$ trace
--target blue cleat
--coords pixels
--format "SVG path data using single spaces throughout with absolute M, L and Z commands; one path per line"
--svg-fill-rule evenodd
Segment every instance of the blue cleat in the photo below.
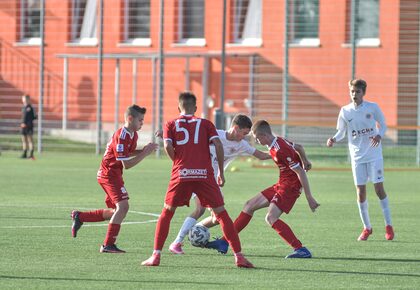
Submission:
M 205 248 L 214 249 L 218 251 L 218 252 L 222 254 L 226 254 L 228 250 L 229 246 L 228 242 L 222 239 L 217 238 L 213 241 L 209 242 L 205 245 Z
M 305 247 L 302 247 L 296 250 L 292 253 L 285 257 L 286 258 L 311 258 L 312 256 L 310 251 Z

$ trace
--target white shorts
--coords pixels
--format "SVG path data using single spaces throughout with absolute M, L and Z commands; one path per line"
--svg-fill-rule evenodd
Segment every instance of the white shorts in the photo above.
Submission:
M 378 159 L 371 162 L 363 163 L 358 163 L 356 164 L 352 163 L 352 168 L 354 183 L 356 185 L 366 185 L 367 182 L 370 181 L 374 184 L 379 183 L 384 181 L 384 172 L 383 159 Z

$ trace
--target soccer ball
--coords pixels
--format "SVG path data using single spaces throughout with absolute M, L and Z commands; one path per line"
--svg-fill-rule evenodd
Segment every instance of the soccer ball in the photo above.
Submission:
M 198 247 L 204 247 L 208 242 L 210 238 L 210 234 L 209 230 L 205 227 L 200 225 L 195 225 L 189 232 L 189 233 L 188 237 L 192 245 Z

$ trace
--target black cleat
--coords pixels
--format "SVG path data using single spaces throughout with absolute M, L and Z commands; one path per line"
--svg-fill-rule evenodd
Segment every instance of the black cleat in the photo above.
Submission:
M 77 233 L 79 229 L 80 229 L 83 224 L 84 223 L 80 221 L 79 216 L 80 212 L 75 210 L 73 210 L 71 214 L 72 222 L 73 220 L 72 227 L 72 237 L 75 238 L 77 237 Z

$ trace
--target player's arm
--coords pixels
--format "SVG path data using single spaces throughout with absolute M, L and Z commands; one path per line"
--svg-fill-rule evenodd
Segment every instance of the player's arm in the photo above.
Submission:
M 341 110 L 337 121 L 337 131 L 335 135 L 327 140 L 327 144 L 326 142 L 327 147 L 332 147 L 334 143 L 335 143 L 341 140 L 345 137 L 347 126 L 346 122 L 343 115 L 343 110 Z
M 385 134 L 387 128 L 384 115 L 383 114 L 380 108 L 376 104 L 376 109 L 374 113 L 374 116 L 377 123 L 377 126 L 379 130 L 378 134 L 372 138 L 371 142 L 371 146 L 373 147 L 377 147 L 380 144 L 381 140 Z
M 159 144 L 154 143 L 150 143 L 146 145 L 140 150 L 136 150 L 129 160 L 127 159 L 121 160 L 123 165 L 124 169 L 129 169 L 133 167 L 143 160 L 145 157 L 149 155 L 157 149 L 158 145 Z
M 296 167 L 291 168 L 297 175 L 301 183 L 305 193 L 306 198 L 308 202 L 309 206 L 314 213 L 316 209 L 317 208 L 321 205 L 313 198 L 310 188 L 309 183 L 306 172 L 305 171 L 300 165 L 294 166 Z
M 253 152 L 253 156 L 260 160 L 264 160 L 271 159 L 271 155 L 266 152 L 261 151 L 257 149 L 256 149 L 254 153 Z
M 308 160 L 306 153 L 303 146 L 299 144 L 295 143 L 294 144 L 294 148 L 295 150 L 298 154 L 302 162 L 303 166 L 303 168 L 305 171 L 309 171 L 312 167 L 312 163 Z
M 223 186 L 225 182 L 224 171 L 224 151 L 223 146 L 219 138 L 213 138 L 211 141 L 214 145 L 219 168 L 218 179 L 219 186 L 221 187 Z
M 165 139 L 164 142 L 164 149 L 165 151 L 172 161 L 174 161 L 175 157 L 175 151 L 172 142 L 173 141 L 169 139 Z

